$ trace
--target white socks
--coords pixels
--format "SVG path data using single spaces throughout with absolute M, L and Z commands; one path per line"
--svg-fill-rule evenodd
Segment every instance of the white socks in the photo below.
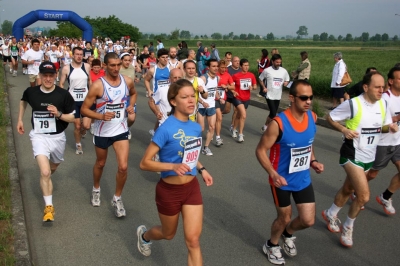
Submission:
M 43 196 L 45 203 L 46 206 L 51 205 L 53 205 L 52 200 L 52 195 L 48 196 Z
M 332 217 L 338 216 L 337 215 L 339 211 L 340 211 L 342 207 L 339 207 L 337 206 L 333 203 L 331 207 L 328 210 L 328 215 Z
M 354 222 L 356 218 L 352 219 L 347 216 L 347 218 L 343 226 L 347 227 L 348 228 L 353 228 L 354 224 Z

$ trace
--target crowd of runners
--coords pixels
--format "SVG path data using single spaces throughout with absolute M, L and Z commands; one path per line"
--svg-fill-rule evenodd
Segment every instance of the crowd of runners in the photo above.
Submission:
M 200 154 L 212 157 L 211 142 L 218 148 L 224 144 L 221 134 L 222 115 L 232 112 L 230 134 L 239 144 L 244 142 L 244 128 L 251 91 L 260 87 L 260 95 L 266 99 L 270 112 L 262 129 L 262 136 L 256 149 L 256 157 L 269 176 L 269 181 L 278 216 L 271 226 L 271 235 L 262 248 L 270 263 L 285 264 L 282 249 L 290 258 L 297 255 L 294 232 L 311 227 L 315 221 L 315 199 L 310 174 L 311 167 L 318 175 L 324 171 L 324 165 L 319 162 L 313 148 L 317 115 L 311 111 L 313 92 L 308 81 L 311 67 L 307 52 L 301 52 L 302 64 L 292 74 L 292 83 L 287 71 L 281 67 L 283 57 L 277 52 L 268 59 L 268 52 L 263 48 L 259 68 L 259 78 L 249 71 L 249 61 L 227 52 L 221 58 L 214 43 L 209 51 L 198 41 L 197 51 L 188 49 L 186 43 L 166 49 L 159 39 L 155 49 L 152 42 L 139 52 L 137 45 L 127 40 L 94 39 L 86 42 L 78 39 L 38 38 L 17 42 L 14 37 L 1 47 L 4 65 L 9 64 L 10 73 L 17 77 L 19 56 L 23 67 L 22 73 L 28 75 L 30 87 L 25 90 L 21 98 L 17 129 L 21 135 L 29 128 L 33 151 L 40 170 L 40 183 L 45 203 L 43 222 L 54 222 L 53 189 L 51 176 L 63 160 L 66 140 L 65 130 L 69 123 L 74 123 L 74 135 L 77 156 L 85 152 L 81 140 L 89 132 L 93 135 L 96 157 L 93 168 L 93 185 L 90 201 L 94 207 L 101 205 L 101 179 L 109 148 L 113 147 L 118 164 L 115 193 L 111 201 L 116 217 L 123 217 L 127 215 L 121 196 L 127 177 L 130 129 L 136 118 L 137 93 L 134 84 L 143 81 L 149 106 L 154 115 L 154 127 L 149 130 L 151 140 L 140 163 L 141 170 L 161 173 L 156 189 L 156 202 L 161 225 L 148 228 L 144 224 L 137 227 L 138 249 L 144 256 L 150 256 L 152 241 L 174 238 L 181 212 L 189 265 L 202 265 L 200 239 L 203 217 L 203 206 L 200 188 L 196 175 L 200 174 L 207 186 L 213 185 L 213 177 L 199 160 Z M 387 87 L 383 75 L 375 70 L 367 73 L 361 83 L 363 93 L 340 104 L 326 117 L 331 126 L 342 133 L 344 141 L 340 150 L 340 164 L 344 168 L 346 179 L 334 198 L 332 205 L 321 213 L 330 232 L 341 234 L 340 243 L 348 248 L 353 245 L 352 235 L 356 218 L 370 198 L 368 183 L 391 161 L 398 168 L 387 189 L 375 198 L 388 216 L 396 214 L 390 198 L 400 186 L 400 134 L 397 129 L 400 118 L 400 67 L 394 66 L 387 75 Z M 284 112 L 277 113 L 283 86 L 288 86 L 290 105 Z M 346 221 L 342 224 L 336 216 L 350 197 L 352 201 Z M 32 107 L 31 128 L 24 125 L 23 118 L 28 103 Z M 297 209 L 297 216 L 292 219 L 291 195 Z M 339 85 L 342 78 L 339 74 L 335 82 Z

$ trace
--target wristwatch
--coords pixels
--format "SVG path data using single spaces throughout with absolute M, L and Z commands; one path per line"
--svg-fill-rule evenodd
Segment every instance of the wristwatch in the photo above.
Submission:
M 198 169 L 198 173 L 201 174 L 202 174 L 202 171 L 207 169 L 205 167 L 201 167 L 203 168 Z
M 60 119 L 63 113 L 60 111 L 58 111 L 58 115 L 57 119 Z

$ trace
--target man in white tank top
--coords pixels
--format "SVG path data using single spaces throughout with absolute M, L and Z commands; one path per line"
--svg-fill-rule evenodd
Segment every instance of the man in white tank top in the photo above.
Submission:
M 89 76 L 90 70 L 90 65 L 82 62 L 83 58 L 83 50 L 80 46 L 73 48 L 72 55 L 72 60 L 71 64 L 64 66 L 62 70 L 59 87 L 63 88 L 65 81 L 67 80 L 69 84 L 69 89 L 68 89 L 75 101 L 76 106 L 75 111 L 74 134 L 76 146 L 76 155 L 83 154 L 81 141 L 81 137 L 86 135 L 86 130 L 90 129 L 91 118 L 85 117 L 82 116 L 82 125 L 81 122 L 81 112 L 80 112 L 82 104 L 86 97 L 88 93 L 88 89 L 91 83 L 91 80 Z
M 113 199 L 111 203 L 114 208 L 116 217 L 120 217 L 127 216 L 121 198 L 122 191 L 127 178 L 128 158 L 129 152 L 128 129 L 129 124 L 134 122 L 135 112 L 134 106 L 136 102 L 137 94 L 134 85 L 134 81 L 130 78 L 119 73 L 121 66 L 121 60 L 115 52 L 106 53 L 104 60 L 106 67 L 106 75 L 93 83 L 85 100 L 81 108 L 82 114 L 90 118 L 95 119 L 94 134 L 93 142 L 94 142 L 96 154 L 96 161 L 93 170 L 93 179 L 94 183 L 91 198 L 91 202 L 93 206 L 100 206 L 100 181 L 107 157 L 109 147 L 113 146 L 116 155 L 118 166 L 118 170 L 116 176 L 116 187 Z M 94 101 L 96 101 L 96 110 L 90 110 Z
M 183 70 L 182 64 L 177 58 L 177 49 L 174 47 L 170 47 L 169 52 L 168 67 L 170 70 L 175 68 L 179 68 L 179 69 Z

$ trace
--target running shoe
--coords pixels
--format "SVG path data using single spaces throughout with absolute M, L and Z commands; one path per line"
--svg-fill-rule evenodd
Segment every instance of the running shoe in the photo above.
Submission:
M 350 197 L 353 202 L 356 198 L 356 196 L 354 192 L 353 192 Z M 365 206 L 361 206 L 361 208 L 359 209 L 364 210 L 365 208 Z
M 82 146 L 78 144 L 77 146 L 76 144 L 76 154 L 78 155 L 83 154 Z
M 219 138 L 217 138 L 216 141 L 216 146 L 219 147 L 222 145 L 223 145 L 223 139 Z
M 388 215 L 394 215 L 395 213 L 395 209 L 392 205 L 392 199 L 390 198 L 387 200 L 386 201 L 383 197 L 383 194 L 380 194 L 380 195 L 376 197 L 376 201 L 381 205 L 383 206 L 384 212 Z
M 352 237 L 353 229 L 354 228 L 350 228 L 343 226 L 342 227 L 342 231 L 340 239 L 340 242 L 343 246 L 348 247 L 352 247 L 353 243 Z
M 146 242 L 142 237 L 143 235 L 147 230 L 146 226 L 142 225 L 140 225 L 137 229 L 137 236 L 138 238 L 137 245 L 139 252 L 145 256 L 150 256 L 151 254 L 151 246 L 152 242 Z
M 128 140 L 131 140 L 132 135 L 131 137 L 131 131 L 129 129 L 128 134 Z
M 91 199 L 91 203 L 93 207 L 99 207 L 101 202 L 100 197 L 100 191 L 92 191 Z
M 53 222 L 54 220 L 54 215 L 55 211 L 53 206 L 51 205 L 47 205 L 44 210 L 43 222 Z
M 233 133 L 233 125 L 230 125 L 229 131 L 232 133 Z
M 337 216 L 332 217 L 328 215 L 328 210 L 324 210 L 323 212 L 322 210 L 322 215 L 323 219 L 327 222 L 327 226 L 328 230 L 334 233 L 336 233 L 340 232 L 340 228 L 339 224 L 341 223 Z
M 207 156 L 212 156 L 213 154 L 209 148 L 207 147 L 206 147 L 202 150 L 202 154 L 206 155 Z
M 13 70 L 10 66 L 10 68 L 9 71 L 10 69 L 10 74 L 13 74 Z
M 17 71 L 13 71 L 13 72 L 12 76 L 15 77 L 17 77 Z
M 244 142 L 244 135 L 243 134 L 239 134 L 238 138 L 238 142 L 241 142 L 239 143 Z
M 267 256 L 268 261 L 273 264 L 278 265 L 283 265 L 285 264 L 285 260 L 282 255 L 280 246 L 273 246 L 271 247 L 266 244 L 264 244 L 263 247 L 263 251 Z
M 237 138 L 237 130 L 233 130 L 231 131 L 232 133 L 232 138 Z
M 93 135 L 94 135 L 94 123 L 91 123 L 90 130 L 90 134 Z
M 118 216 L 118 218 L 126 216 L 126 212 L 122 201 L 121 199 L 116 200 L 118 201 L 112 200 L 111 203 L 113 207 L 114 205 L 115 214 L 117 218 Z
M 295 236 L 289 237 L 285 237 L 282 233 L 281 239 L 282 237 L 283 243 L 282 247 L 284 251 L 288 256 L 293 257 L 297 255 L 297 250 L 294 242 L 295 242 L 296 237 Z

